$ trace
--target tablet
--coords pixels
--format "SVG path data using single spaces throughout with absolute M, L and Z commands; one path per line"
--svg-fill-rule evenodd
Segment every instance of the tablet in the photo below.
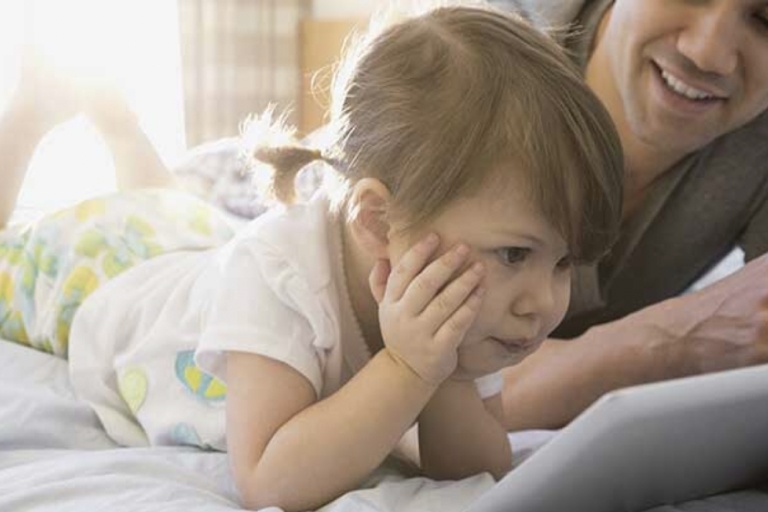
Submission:
M 677 503 L 741 488 L 768 481 L 768 365 L 752 367 L 625 388 L 606 394 L 560 432 L 549 442 L 485 493 L 469 508 L 467 512 L 638 512 L 658 505 Z

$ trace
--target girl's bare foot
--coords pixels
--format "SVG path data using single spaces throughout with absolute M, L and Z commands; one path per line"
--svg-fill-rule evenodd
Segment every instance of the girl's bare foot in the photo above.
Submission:
M 46 57 L 38 52 L 32 45 L 26 45 L 23 50 L 19 80 L 8 109 L 17 112 L 23 112 L 27 123 L 33 126 L 44 134 L 57 125 L 68 120 L 78 114 L 82 107 L 81 95 L 76 80 L 69 76 Z
M 84 88 L 83 101 L 83 109 L 85 114 L 94 124 L 103 136 L 112 154 L 114 161 L 118 188 L 122 190 L 156 187 L 176 187 L 175 177 L 167 168 L 141 126 L 139 119 L 131 107 L 125 95 L 115 83 L 104 80 L 99 82 L 91 82 Z

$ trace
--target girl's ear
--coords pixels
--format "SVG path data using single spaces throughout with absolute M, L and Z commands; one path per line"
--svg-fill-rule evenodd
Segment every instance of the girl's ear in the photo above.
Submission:
M 351 194 L 349 208 L 349 222 L 351 232 L 358 246 L 375 258 L 388 258 L 389 233 L 390 227 L 388 219 L 388 214 L 391 204 L 391 194 L 385 185 L 379 180 L 372 178 L 363 178 L 354 185 Z

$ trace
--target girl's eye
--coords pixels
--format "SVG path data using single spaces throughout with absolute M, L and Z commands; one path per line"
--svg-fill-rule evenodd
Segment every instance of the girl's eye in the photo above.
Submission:
M 496 251 L 504 265 L 512 265 L 523 262 L 530 253 L 532 249 L 521 247 L 504 247 Z

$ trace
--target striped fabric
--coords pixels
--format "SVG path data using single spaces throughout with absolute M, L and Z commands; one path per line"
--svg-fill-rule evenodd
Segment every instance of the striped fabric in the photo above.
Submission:
M 249 113 L 260 112 L 270 104 L 276 104 L 277 110 L 292 109 L 288 121 L 297 124 L 296 104 L 300 93 L 299 46 L 299 22 L 310 10 L 311 0 L 179 0 L 180 29 L 184 85 L 187 144 L 193 146 L 203 142 L 237 134 L 240 124 Z

